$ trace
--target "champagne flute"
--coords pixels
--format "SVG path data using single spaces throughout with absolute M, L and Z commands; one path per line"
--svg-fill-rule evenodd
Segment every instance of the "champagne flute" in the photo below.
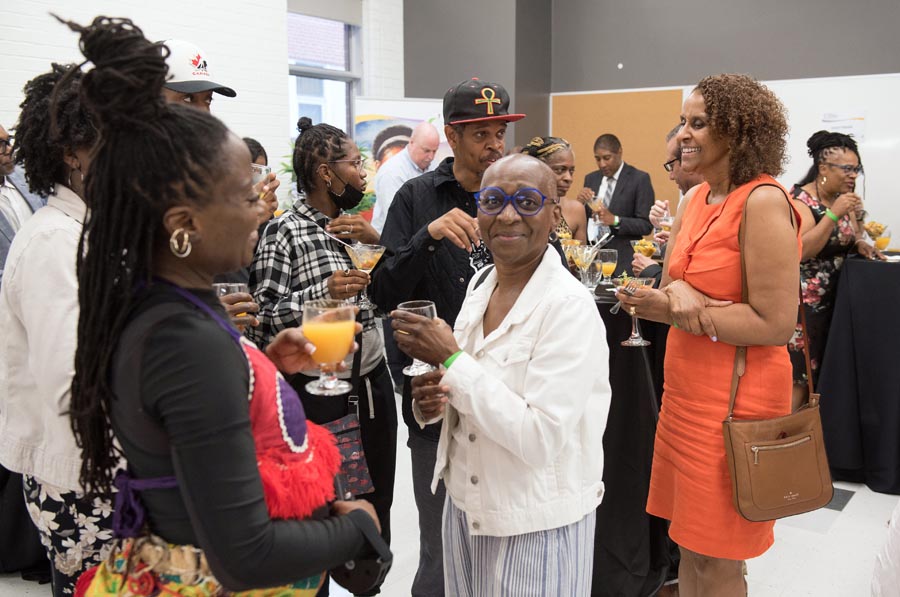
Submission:
M 302 330 L 304 335 L 316 348 L 311 358 L 319 365 L 320 373 L 319 379 L 308 383 L 305 388 L 310 394 L 325 396 L 341 395 L 351 391 L 352 387 L 348 382 L 337 378 L 335 372 L 339 364 L 349 353 L 353 344 L 356 323 L 355 310 L 353 306 L 344 301 L 332 299 L 319 299 L 305 302 L 302 307 Z
M 597 252 L 601 263 L 601 273 L 602 275 L 600 283 L 602 285 L 610 285 L 612 276 L 615 271 L 617 263 L 617 250 L 613 249 L 601 249 Z
M 382 256 L 386 249 L 384 246 L 358 243 L 351 245 L 347 245 L 346 249 L 354 265 L 357 269 L 366 273 L 370 274 Z M 364 287 L 360 294 L 360 298 L 357 305 L 360 309 L 375 309 L 376 305 L 368 298 L 367 289 Z
M 429 300 L 414 300 L 398 304 L 397 309 L 426 317 L 432 319 L 437 318 L 436 308 L 434 302 Z M 435 370 L 435 367 L 418 359 L 414 359 L 413 363 L 402 370 L 405 375 L 412 377 L 424 374 Z
M 621 342 L 621 346 L 634 347 L 647 346 L 651 344 L 650 341 L 643 339 L 639 330 L 638 319 L 635 315 L 632 307 L 631 311 L 632 325 L 631 334 L 629 338 Z M 641 288 L 652 287 L 655 281 L 655 278 L 629 278 L 625 289 L 629 289 L 633 292 Z

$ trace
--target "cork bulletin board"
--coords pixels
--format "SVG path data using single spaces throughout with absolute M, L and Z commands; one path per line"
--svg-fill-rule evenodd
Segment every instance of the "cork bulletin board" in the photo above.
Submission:
M 567 139 L 573 146 L 576 162 L 575 182 L 568 195 L 573 199 L 583 186 L 584 175 L 597 169 L 593 156 L 593 143 L 600 134 L 609 133 L 616 135 L 622 143 L 624 161 L 650 174 L 656 198 L 670 201 L 673 210 L 680 196 L 676 186 L 662 166 L 666 160 L 665 135 L 678 122 L 683 100 L 683 88 L 660 90 L 559 94 L 551 95 L 551 134 Z

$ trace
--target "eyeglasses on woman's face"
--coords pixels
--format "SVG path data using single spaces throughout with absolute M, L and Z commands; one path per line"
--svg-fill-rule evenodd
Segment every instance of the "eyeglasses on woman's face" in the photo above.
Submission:
M 507 195 L 500 187 L 486 187 L 477 192 L 475 196 L 478 209 L 487 216 L 498 216 L 505 208 L 508 203 L 512 204 L 514 209 L 520 216 L 527 217 L 536 215 L 541 211 L 547 198 L 538 189 L 529 187 L 517 189 L 513 194 Z
M 366 170 L 367 160 L 361 158 L 352 159 L 330 160 L 328 162 L 329 164 L 342 163 L 349 163 L 353 165 L 357 170 L 361 174 Z
M 855 165 L 857 166 L 837 164 L 830 162 L 824 162 L 824 164 L 841 170 L 848 175 L 853 173 L 858 175 L 864 173 L 863 165 Z

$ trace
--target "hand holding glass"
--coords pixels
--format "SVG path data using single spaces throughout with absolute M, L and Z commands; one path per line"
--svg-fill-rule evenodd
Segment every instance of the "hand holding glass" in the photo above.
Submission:
M 397 309 L 426 317 L 432 319 L 437 318 L 436 308 L 433 301 L 425 300 L 414 300 L 398 304 Z M 436 369 L 435 367 L 418 359 L 414 359 L 413 363 L 402 370 L 405 375 L 413 377 L 427 373 Z
M 642 338 L 638 323 L 638 319 L 634 312 L 634 307 L 630 307 L 630 312 L 632 319 L 632 329 L 630 337 L 626 340 L 621 342 L 621 346 L 632 347 L 648 346 L 652 343 Z M 632 294 L 637 290 L 643 288 L 652 288 L 655 278 L 628 278 L 626 285 L 621 291 Z
M 309 383 L 304 387 L 310 394 L 328 396 L 344 394 L 352 389 L 351 384 L 336 377 L 335 372 L 339 364 L 349 353 L 352 348 L 356 322 L 355 308 L 344 301 L 329 299 L 321 299 L 305 302 L 302 308 L 302 329 L 304 336 L 317 348 L 311 357 L 320 366 L 320 376 L 318 380 Z
M 385 251 L 385 246 L 358 243 L 357 244 L 347 245 L 346 249 L 354 265 L 357 269 L 370 275 Z M 362 309 L 375 309 L 376 305 L 368 298 L 367 289 L 364 287 L 360 295 L 360 299 L 356 306 Z

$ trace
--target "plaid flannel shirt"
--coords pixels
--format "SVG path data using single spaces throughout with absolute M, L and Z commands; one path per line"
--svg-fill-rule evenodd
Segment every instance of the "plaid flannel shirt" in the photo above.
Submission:
M 352 262 L 343 245 L 325 234 L 324 228 L 331 219 L 303 201 L 299 199 L 291 209 L 269 223 L 258 246 L 250 271 L 250 288 L 255 300 L 261 308 L 257 316 L 260 323 L 259 327 L 248 327 L 245 334 L 260 347 L 265 347 L 281 329 L 301 326 L 301 307 L 305 301 L 329 297 L 326 280 L 337 271 L 353 268 Z M 374 328 L 375 318 L 372 310 L 362 310 L 360 320 L 365 331 Z

